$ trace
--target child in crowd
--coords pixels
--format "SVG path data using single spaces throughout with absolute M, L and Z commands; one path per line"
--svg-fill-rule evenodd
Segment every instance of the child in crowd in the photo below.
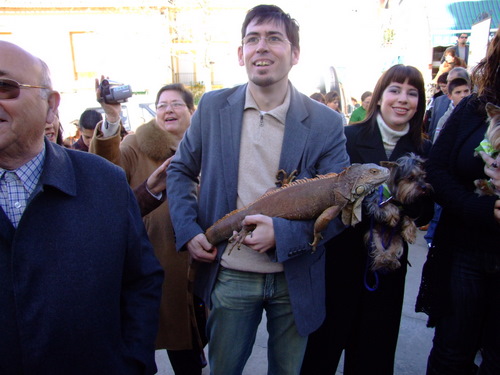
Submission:
M 448 97 L 451 101 L 448 109 L 440 119 L 437 125 L 433 140 L 434 143 L 444 126 L 446 121 L 449 117 L 456 106 L 466 96 L 470 95 L 471 91 L 471 86 L 470 82 L 463 78 L 455 78 L 448 83 L 447 89 L 448 93 Z

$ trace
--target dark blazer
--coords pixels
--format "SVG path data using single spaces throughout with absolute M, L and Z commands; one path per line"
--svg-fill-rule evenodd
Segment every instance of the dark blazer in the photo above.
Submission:
M 474 180 L 488 178 L 484 173 L 484 163 L 480 156 L 475 156 L 474 148 L 482 141 L 489 123 L 485 109 L 485 103 L 475 94 L 461 100 L 447 121 L 447 125 L 432 148 L 428 170 L 429 181 L 434 185 L 436 201 L 443 207 L 439 228 L 436 232 L 436 239 L 439 233 L 446 229 L 446 235 L 442 237 L 446 246 L 461 246 L 479 251 L 499 253 L 500 228 L 493 215 L 495 201 L 499 198 L 495 196 L 480 196 L 474 192 Z M 445 133 L 445 138 L 440 140 Z
M 66 149 L 46 141 L 45 163 L 38 186 L 32 195 L 16 230 L 2 210 L 0 212 L 0 374 L 5 375 L 33 374 L 42 375 L 73 374 L 81 375 L 96 374 L 154 374 L 156 370 L 154 351 L 162 277 L 162 271 L 154 255 L 141 219 L 137 203 L 121 169 L 95 155 Z
M 488 178 L 484 173 L 484 163 L 481 157 L 475 155 L 474 150 L 483 139 L 489 123 L 485 109 L 485 102 L 474 94 L 461 100 L 449 118 L 446 126 L 431 150 L 428 171 L 429 180 L 434 187 L 436 200 L 442 207 L 442 213 L 435 234 L 434 240 L 425 264 L 416 307 L 416 311 L 429 314 L 429 326 L 434 326 L 438 318 L 449 313 L 449 283 L 452 252 L 461 249 L 475 253 L 479 258 L 486 253 L 498 254 L 500 250 L 500 227 L 493 214 L 497 196 L 479 196 L 475 191 L 474 180 Z
M 241 129 L 245 99 L 246 85 L 235 88 L 215 91 L 204 95 L 193 117 L 190 125 L 167 171 L 167 194 L 178 250 L 183 249 L 186 243 L 236 207 Z M 341 116 L 327 107 L 312 100 L 291 87 L 291 100 L 286 119 L 285 130 L 279 168 L 289 172 L 298 169 L 298 178 L 312 177 L 330 172 L 339 172 L 350 164 L 345 148 L 345 141 Z M 324 319 L 324 248 L 321 244 L 313 254 L 309 244 L 313 236 L 313 221 L 292 221 L 273 217 L 276 243 L 273 260 L 284 264 L 284 271 L 287 279 L 291 302 L 298 331 L 302 335 L 307 335 L 318 327 Z M 208 303 L 219 267 L 220 258 L 226 243 L 219 245 L 218 259 L 212 264 L 203 263 L 199 266 L 196 282 L 196 293 Z M 329 227 L 330 231 L 323 234 L 326 239 L 341 231 L 343 225 L 336 219 Z M 197 191 L 197 176 L 202 175 L 198 201 L 196 198 Z

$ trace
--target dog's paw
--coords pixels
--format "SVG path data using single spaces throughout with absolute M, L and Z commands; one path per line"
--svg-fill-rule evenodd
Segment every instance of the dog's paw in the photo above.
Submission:
M 415 243 L 417 234 L 417 228 L 413 220 L 407 216 L 404 216 L 402 222 L 402 226 L 401 235 L 405 241 L 412 244 Z
M 384 218 L 383 222 L 390 227 L 395 227 L 398 223 L 400 220 L 400 210 L 396 205 L 392 204 L 389 204 L 384 207 Z
M 385 243 L 387 239 L 383 241 L 379 232 L 375 231 L 372 237 L 372 242 L 370 243 L 372 250 L 371 254 L 372 260 L 371 270 L 376 271 L 380 270 L 391 271 L 398 269 L 401 265 L 399 260 L 403 252 L 403 245 L 400 235 L 393 236 L 389 243 Z M 364 239 L 369 239 L 366 235 Z

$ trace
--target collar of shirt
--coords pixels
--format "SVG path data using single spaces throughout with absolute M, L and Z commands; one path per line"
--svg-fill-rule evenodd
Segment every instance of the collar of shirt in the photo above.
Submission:
M 246 90 L 244 110 L 250 109 L 254 109 L 258 110 L 262 115 L 267 114 L 272 116 L 281 123 L 285 125 L 286 116 L 289 108 L 291 95 L 290 85 L 287 86 L 287 92 L 283 103 L 270 111 L 266 112 L 262 112 L 259 108 L 252 95 L 249 89 L 248 84 Z
M 42 151 L 29 161 L 27 163 L 16 169 L 9 172 L 15 172 L 23 184 L 24 187 L 29 194 L 33 192 L 38 182 L 43 169 L 45 158 L 45 144 Z M 7 170 L 0 168 L 0 180 Z

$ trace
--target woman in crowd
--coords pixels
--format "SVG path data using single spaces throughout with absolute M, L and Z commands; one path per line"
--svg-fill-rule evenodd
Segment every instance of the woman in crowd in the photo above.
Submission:
M 427 375 L 461 375 L 472 374 L 477 349 L 481 349 L 482 362 L 477 373 L 483 375 L 500 374 L 500 159 L 498 155 L 489 156 L 483 152 L 480 157 L 475 156 L 475 150 L 483 140 L 490 121 L 500 127 L 500 110 L 489 119 L 485 108 L 488 102 L 500 106 L 500 27 L 488 47 L 486 56 L 475 68 L 472 74 L 472 82 L 477 88 L 477 93 L 465 98 L 458 104 L 429 154 L 428 177 L 434 188 L 436 201 L 442 206 L 442 212 L 424 268 L 416 309 L 429 315 L 428 325 L 435 328 L 433 346 L 428 359 Z M 475 192 L 476 179 L 490 179 L 496 190 L 496 195 L 481 195 Z M 495 144 L 494 139 L 490 139 L 490 143 Z M 500 135 L 497 129 L 497 140 Z
M 445 58 L 443 62 L 440 66 L 438 72 L 434 78 L 433 81 L 436 85 L 439 78 L 439 76 L 446 72 L 448 72 L 452 69 L 456 67 L 462 67 L 467 68 L 467 64 L 466 64 L 465 60 L 457 56 L 455 47 L 450 47 L 445 50 L 444 54 L 444 58 Z
M 156 349 L 166 349 L 174 371 L 178 375 L 199 375 L 205 363 L 203 354 L 204 338 L 204 327 L 197 328 L 204 325 L 204 306 L 196 301 L 191 293 L 188 279 L 189 261 L 187 252 L 178 253 L 175 249 L 174 236 L 165 195 L 166 180 L 165 171 L 168 164 L 190 123 L 192 115 L 195 109 L 192 94 L 181 84 L 171 84 L 160 88 L 156 98 L 156 118 L 138 128 L 134 134 L 130 134 L 121 140 L 120 131 L 120 104 L 108 104 L 101 100 L 101 105 L 105 112 L 105 120 L 97 125 L 95 135 L 91 142 L 90 151 L 106 158 L 124 169 L 130 185 L 134 189 L 148 234 L 156 254 L 165 272 L 160 312 L 159 330 L 156 343 Z M 99 101 L 99 83 L 96 79 L 96 92 Z
M 334 374 L 343 351 L 345 350 L 344 373 L 351 375 L 364 375 L 368 374 L 389 375 L 393 373 L 394 358 L 400 323 L 407 267 L 408 245 L 404 242 L 404 250 L 399 260 L 401 265 L 397 270 L 383 272 L 371 270 L 371 250 L 366 246 L 363 238 L 370 226 L 370 219 L 365 217 L 361 223 L 346 230 L 327 244 L 326 257 L 326 303 L 327 313 L 325 321 L 319 330 L 310 335 L 302 369 L 302 375 Z M 346 127 L 347 149 L 351 163 L 379 163 L 386 160 L 394 161 L 410 152 L 425 156 L 432 144 L 423 138 L 422 123 L 426 101 L 423 77 L 417 69 L 411 66 L 395 65 L 386 71 L 379 79 L 374 89 L 366 120 Z M 425 222 L 432 217 L 433 202 L 430 197 L 411 207 L 403 207 L 411 217 L 418 217 Z
M 343 125 L 347 125 L 347 120 L 344 114 L 341 112 L 340 107 L 340 96 L 338 92 L 334 91 L 329 91 L 325 96 L 325 104 L 332 109 L 337 112 L 342 116 Z

